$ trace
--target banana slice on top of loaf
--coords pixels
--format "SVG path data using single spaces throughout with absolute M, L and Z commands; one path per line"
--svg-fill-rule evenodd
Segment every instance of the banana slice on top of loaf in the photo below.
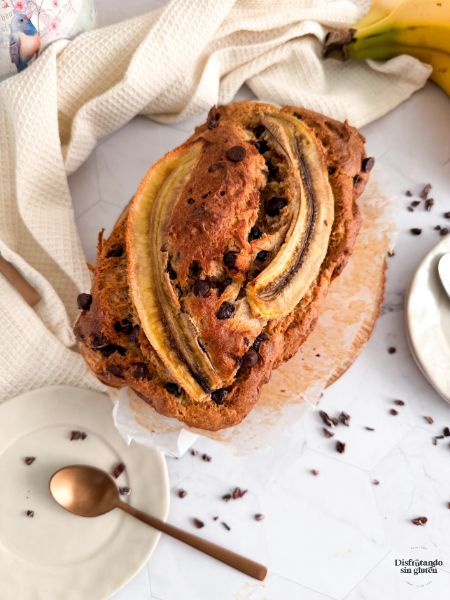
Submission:
M 82 312 L 74 328 L 83 355 L 96 376 L 110 386 L 129 386 L 160 413 L 177 418 L 193 427 L 215 430 L 239 423 L 256 402 L 262 385 L 267 382 L 273 369 L 296 352 L 315 324 L 321 303 L 333 278 L 341 271 L 352 250 L 359 226 L 357 203 L 374 160 L 365 156 L 363 138 L 354 128 L 304 109 L 251 102 L 243 102 L 212 108 L 207 119 L 184 144 L 165 155 L 151 167 L 106 242 L 101 239 L 91 292 L 78 298 Z

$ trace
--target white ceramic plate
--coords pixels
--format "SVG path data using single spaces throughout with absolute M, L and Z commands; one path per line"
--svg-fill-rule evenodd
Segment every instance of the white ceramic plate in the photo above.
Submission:
M 442 397 L 450 403 L 450 301 L 439 279 L 437 264 L 442 255 L 450 251 L 450 236 L 447 236 L 428 253 L 420 264 L 413 278 L 405 303 L 405 315 L 408 340 L 414 357 L 419 367 L 425 376 Z
M 117 481 L 118 485 L 130 487 L 129 503 L 165 520 L 169 506 L 169 488 L 166 464 L 162 454 L 133 443 L 128 447 L 115 429 L 112 418 L 112 403 L 105 395 L 81 389 L 61 386 L 32 391 L 0 405 L 0 600 L 99 600 L 107 598 L 130 580 L 144 564 L 157 544 L 159 533 L 118 510 L 93 519 L 74 516 L 58 506 L 49 494 L 48 483 L 51 474 L 64 465 L 78 463 L 94 465 L 109 471 L 119 462 L 123 462 L 127 468 Z M 70 441 L 71 430 L 80 430 L 89 434 L 85 440 Z M 28 467 L 23 461 L 26 456 L 36 456 L 35 462 Z M 34 510 L 34 518 L 26 517 L 26 510 Z

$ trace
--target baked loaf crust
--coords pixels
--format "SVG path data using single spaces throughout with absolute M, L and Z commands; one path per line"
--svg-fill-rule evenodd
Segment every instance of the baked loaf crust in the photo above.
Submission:
M 129 386 L 159 412 L 197 428 L 215 430 L 240 423 L 256 402 L 262 385 L 269 380 L 272 369 L 293 356 L 315 325 L 321 303 L 333 278 L 341 272 L 353 248 L 359 225 L 359 214 L 356 202 L 363 190 L 374 161 L 365 155 L 363 138 L 355 128 L 307 110 L 289 106 L 280 109 L 266 103 L 244 102 L 211 109 L 207 120 L 184 144 L 166 155 L 149 170 L 129 206 L 124 211 L 106 242 L 100 237 L 91 293 L 79 296 L 79 305 L 83 310 L 74 328 L 83 356 L 98 378 L 112 387 Z

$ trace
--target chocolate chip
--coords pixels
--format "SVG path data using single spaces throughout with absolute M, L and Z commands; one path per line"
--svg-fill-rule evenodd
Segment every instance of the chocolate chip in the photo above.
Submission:
M 221 523 L 224 528 L 229 531 L 231 530 L 231 528 L 227 523 L 222 521 Z
M 434 199 L 432 198 L 428 198 L 425 202 L 425 210 L 429 212 L 430 212 L 434 204 Z
M 332 432 L 325 428 L 322 429 L 322 430 L 326 438 L 330 438 L 334 436 L 334 432 Z
M 191 262 L 189 269 L 189 275 L 193 277 L 195 277 L 199 276 L 202 271 L 202 268 L 200 262 L 196 260 L 195 260 Z
M 313 476 L 317 476 L 319 475 L 319 471 L 316 469 L 311 469 L 311 471 L 310 471 Z
M 254 348 L 250 348 L 243 356 L 242 359 L 242 366 L 246 368 L 251 368 L 255 365 L 256 365 L 259 359 L 259 357 L 258 353 Z
M 427 517 L 423 516 L 419 517 L 418 517 L 411 520 L 412 523 L 417 526 L 423 526 L 427 523 L 428 519 Z
M 261 125 L 258 125 L 254 130 L 255 137 L 260 138 L 264 133 L 266 129 L 265 126 Z
M 231 285 L 232 281 L 232 279 L 228 277 L 221 282 L 217 285 L 217 288 L 219 297 L 220 297 L 228 286 Z
M 123 347 L 119 345 L 113 344 L 107 344 L 104 346 L 96 348 L 106 357 L 107 357 L 111 356 L 114 352 L 118 352 L 120 356 L 124 356 L 126 353 L 126 348 Z
M 360 175 L 358 174 L 356 174 L 353 178 L 353 183 L 354 185 L 358 185 L 360 183 L 361 179 Z
M 420 205 L 420 201 L 419 200 L 415 200 L 410 203 L 410 206 L 414 207 L 414 208 Z
M 330 176 L 334 174 L 336 171 L 336 167 L 332 166 L 329 166 L 328 169 L 328 173 Z
M 267 160 L 266 161 L 266 166 L 268 170 L 269 180 L 275 178 L 278 172 L 278 167 L 274 165 L 271 161 Z
M 287 200 L 284 198 L 276 197 L 272 197 L 266 202 L 265 209 L 266 214 L 272 217 L 279 215 L 281 210 L 287 205 Z
M 445 427 L 443 430 L 443 434 L 445 437 L 449 437 L 450 435 L 450 429 L 449 427 Z
M 348 414 L 344 412 L 341 412 L 339 416 L 339 422 L 344 425 L 348 427 L 350 422 L 351 416 Z
M 264 519 L 264 515 L 260 513 L 256 513 L 254 516 L 254 519 L 257 521 L 262 521 Z
M 400 406 L 404 406 L 405 404 L 406 403 L 402 400 L 400 399 L 396 399 L 393 401 L 395 405 Z
M 187 199 L 187 204 L 191 205 L 195 203 L 195 199 L 191 197 Z
M 128 337 L 129 341 L 133 342 L 137 342 L 139 334 L 139 326 L 140 325 L 136 324 L 134 325 L 133 325 L 131 330 L 128 335 Z
M 394 347 L 389 347 L 388 349 L 388 353 L 391 354 L 397 353 L 396 352 L 396 348 Z
M 269 254 L 269 251 L 265 250 L 261 250 L 256 256 L 256 260 L 262 262 L 264 262 L 267 258 Z
M 427 199 L 428 197 L 428 195 L 432 188 L 432 185 L 428 183 L 428 184 L 425 185 L 420 193 L 420 197 L 423 199 Z
M 129 496 L 131 492 L 131 489 L 127 486 L 122 486 L 124 487 L 119 487 L 119 494 L 125 496 Z
M 193 518 L 192 521 L 194 526 L 199 529 L 204 527 L 204 522 L 197 518 Z
M 246 155 L 246 151 L 244 147 L 242 146 L 237 145 L 230 148 L 226 151 L 226 158 L 232 162 L 238 162 L 242 161 L 245 157 Z
M 124 463 L 121 462 L 116 465 L 112 471 L 112 476 L 116 479 L 125 471 L 125 467 Z
M 362 164 L 362 171 L 367 173 L 371 171 L 375 163 L 375 159 L 372 157 L 367 157 L 363 159 Z
M 167 382 L 164 386 L 165 390 L 169 393 L 176 397 L 178 397 L 182 394 L 180 388 L 176 383 L 172 382 Z
M 205 453 L 203 454 L 202 455 L 202 460 L 206 462 L 211 462 L 212 459 L 213 458 Z
M 262 233 L 258 227 L 255 226 L 251 228 L 251 229 L 248 236 L 248 241 L 250 242 L 257 239 L 260 239 L 262 235 Z
M 393 416 L 397 416 L 398 415 L 398 411 L 395 409 L 390 409 L 389 413 Z
M 166 270 L 171 280 L 175 280 L 177 278 L 177 274 L 175 270 L 173 268 L 171 264 L 171 260 L 169 259 Z
M 330 417 L 325 411 L 321 410 L 320 409 L 319 414 L 319 415 L 322 420 L 327 427 L 337 426 L 338 424 L 338 419 Z
M 29 466 L 37 459 L 34 457 L 25 457 L 24 462 L 27 466 Z
M 133 369 L 132 374 L 135 379 L 145 379 L 150 378 L 150 374 L 147 365 L 144 363 L 136 363 Z
M 70 441 L 74 441 L 83 440 L 87 438 L 87 434 L 85 432 L 76 430 L 72 430 L 70 434 Z
M 29 518 L 33 518 L 35 513 L 34 512 L 33 510 L 27 510 L 26 512 L 26 516 Z
M 231 318 L 235 312 L 235 308 L 233 304 L 229 302 L 225 301 L 227 302 L 223 302 L 216 314 L 217 319 L 221 320 L 225 320 Z
M 450 211 L 446 211 L 448 212 L 443 213 L 443 217 L 447 219 L 450 219 Z
M 121 257 L 123 254 L 123 249 L 122 245 L 114 245 L 109 251 L 106 256 L 109 257 Z
M 449 229 L 445 227 L 446 228 L 441 228 L 440 231 L 440 236 L 443 236 L 441 237 L 448 235 L 449 231 Z
M 177 494 L 179 498 L 183 498 L 186 497 L 187 493 L 187 491 L 183 489 L 179 489 Z
M 264 140 L 257 140 L 249 142 L 258 150 L 259 154 L 263 154 L 269 150 L 269 148 L 268 143 Z
M 239 499 L 243 497 L 247 494 L 248 490 L 239 488 L 241 487 L 235 487 L 232 492 L 231 494 L 231 498 L 234 499 Z
M 87 311 L 89 310 L 92 302 L 92 294 L 82 293 L 78 295 L 77 300 L 77 304 L 78 308 L 82 310 Z
M 418 228 L 414 227 L 416 228 L 411 228 L 410 231 L 412 235 L 416 235 L 416 236 L 421 234 L 422 233 L 422 229 Z
M 434 423 L 434 419 L 430 416 L 424 416 L 425 421 L 429 424 L 433 424 Z
M 116 321 L 113 326 L 114 330 L 118 333 L 123 333 L 128 335 L 132 332 L 133 328 L 132 322 L 127 319 L 123 319 L 120 321 Z
M 342 442 L 341 441 L 337 441 L 336 444 L 336 451 L 339 453 L 344 453 L 346 445 Z
M 238 252 L 236 251 L 229 251 L 224 254 L 223 259 L 224 264 L 227 268 L 231 269 L 235 269 L 236 267 L 236 261 Z
M 195 296 L 206 297 L 209 295 L 210 289 L 210 285 L 208 281 L 206 280 L 201 280 L 199 279 L 194 282 L 193 291 Z
M 260 348 L 261 343 L 268 340 L 270 338 L 264 333 L 262 333 L 258 335 L 255 340 L 252 347 L 258 352 Z
M 107 365 L 106 370 L 113 375 L 119 378 L 123 378 L 123 369 L 119 365 L 115 365 L 113 364 L 111 365 Z
M 222 388 L 220 389 L 214 390 L 211 394 L 211 398 L 215 404 L 220 405 L 222 405 L 227 394 L 228 394 L 228 390 L 226 388 Z

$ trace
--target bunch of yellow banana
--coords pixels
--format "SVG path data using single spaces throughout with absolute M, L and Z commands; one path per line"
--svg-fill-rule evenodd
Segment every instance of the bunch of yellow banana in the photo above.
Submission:
M 431 79 L 450 95 L 450 0 L 373 0 L 371 8 L 367 15 L 355 25 L 355 29 L 345 32 L 331 32 L 325 40 L 324 52 L 326 56 L 337 50 L 344 51 L 345 55 L 357 59 L 366 59 L 385 60 L 401 54 L 409 54 L 428 64 L 432 65 L 433 69 Z

